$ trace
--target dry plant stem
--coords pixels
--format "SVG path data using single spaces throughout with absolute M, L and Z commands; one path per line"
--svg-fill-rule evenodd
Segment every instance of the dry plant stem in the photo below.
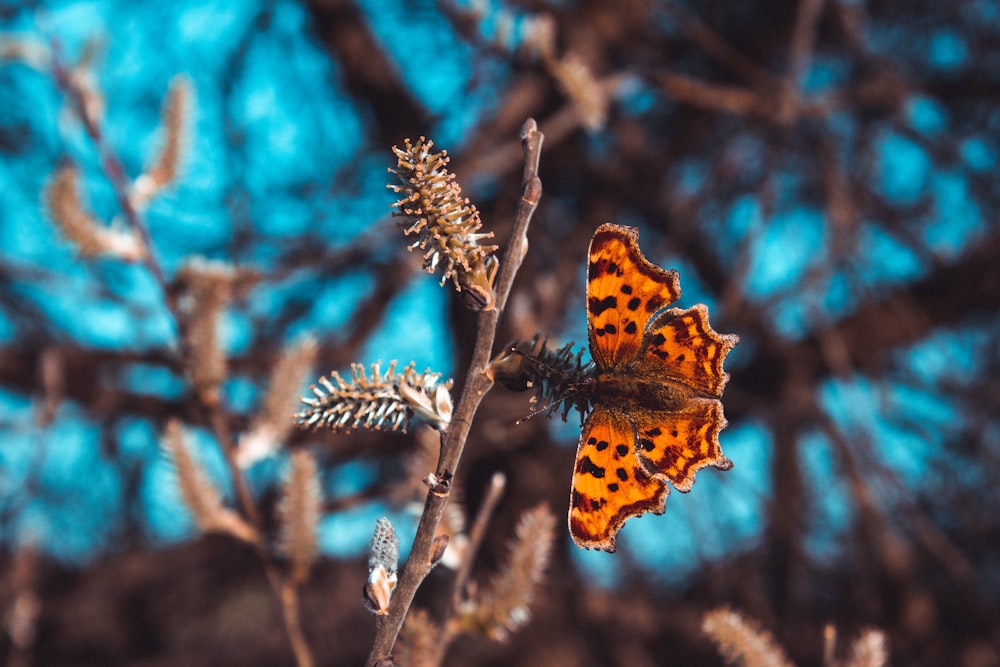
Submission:
M 811 60 L 815 37 L 816 26 L 823 6 L 823 0 L 801 0 L 796 16 L 789 54 L 788 69 L 778 101 L 778 119 L 789 124 L 798 116 L 801 103 L 800 94 L 803 77 Z
M 132 204 L 129 194 L 129 183 L 120 159 L 106 140 L 98 120 L 92 116 L 85 102 L 85 92 L 73 79 L 61 58 L 58 44 L 52 43 L 53 65 L 56 82 L 73 103 L 77 114 L 100 154 L 103 170 L 111 184 L 126 222 L 139 236 L 146 250 L 144 263 L 160 288 L 175 329 L 180 336 L 180 323 L 184 321 L 178 304 L 169 287 L 145 221 Z M 264 540 L 260 538 L 257 545 L 267 579 L 280 609 L 290 644 L 298 667 L 311 667 L 314 663 L 303 633 L 298 608 L 298 592 L 293 584 L 285 582 L 280 570 L 267 551 Z M 242 509 L 259 535 L 263 535 L 263 522 L 258 509 L 236 459 L 236 451 L 222 404 L 218 402 L 212 404 L 203 403 L 211 428 L 222 449 Z
M 471 572 L 472 566 L 485 535 L 486 529 L 492 517 L 494 511 L 502 496 L 506 486 L 506 477 L 502 472 L 497 472 L 492 476 L 490 484 L 469 535 L 469 541 L 465 556 L 456 572 L 453 584 L 453 594 L 450 608 L 444 617 L 446 622 L 460 605 L 462 593 Z
M 267 578 L 273 589 L 280 592 L 280 599 L 284 624 L 298 667 L 313 667 L 314 660 L 302 629 L 300 615 L 298 589 L 296 583 L 287 577 L 282 577 L 275 567 L 269 565 L 266 569 Z
M 446 480 L 432 487 L 428 493 L 412 547 L 386 615 L 376 617 L 376 633 L 367 664 L 372 667 L 390 655 L 416 591 L 433 566 L 430 560 L 435 535 L 450 496 L 450 486 L 447 482 L 454 474 L 462 454 L 474 415 L 484 395 L 492 386 L 492 381 L 485 375 L 491 356 L 498 321 L 505 304 L 515 276 L 527 249 L 527 229 L 541 195 L 541 182 L 537 174 L 543 136 L 533 119 L 528 119 L 522 128 L 521 137 L 525 163 L 522 182 L 522 196 L 517 208 L 513 229 L 502 260 L 495 293 L 496 310 L 479 312 L 477 327 L 477 335 L 467 380 L 449 428 L 444 435 L 436 475 L 437 480 Z
M 701 21 L 697 14 L 680 3 L 672 1 L 664 4 L 665 11 L 680 24 L 682 29 L 691 40 L 720 63 L 725 65 L 735 74 L 750 83 L 757 85 L 765 84 L 775 86 L 779 83 L 777 79 L 764 68 L 749 59 Z
M 221 408 L 221 404 L 204 406 L 208 409 L 208 415 L 212 430 L 222 449 L 240 504 L 253 526 L 260 532 L 263 523 L 260 514 L 236 458 L 236 449 L 233 444 L 233 440 L 224 411 Z
M 141 238 L 146 250 L 145 265 L 158 284 L 177 331 L 183 319 L 179 307 L 168 286 L 163 269 L 159 261 L 147 226 L 132 204 L 128 194 L 129 185 L 121 162 L 112 148 L 108 145 L 97 119 L 92 116 L 84 101 L 85 93 L 74 81 L 59 56 L 58 45 L 53 44 L 53 65 L 57 83 L 73 102 L 77 113 L 100 154 L 104 171 L 114 190 L 123 215 L 129 225 Z M 205 406 L 209 408 L 212 429 L 222 445 L 236 489 L 242 504 L 253 524 L 259 528 L 261 523 L 250 492 L 235 460 L 235 453 L 220 406 Z
M 433 656 L 423 667 L 441 665 L 450 645 L 460 631 L 460 625 L 455 622 L 455 616 L 461 605 L 463 592 L 485 535 L 486 529 L 501 498 L 506 486 L 506 477 L 500 472 L 495 472 L 492 478 L 469 535 L 469 543 L 452 582 L 452 596 L 440 620 L 441 633 Z

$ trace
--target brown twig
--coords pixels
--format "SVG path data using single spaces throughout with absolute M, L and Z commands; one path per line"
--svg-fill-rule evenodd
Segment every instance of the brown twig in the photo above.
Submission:
M 797 10 L 789 52 L 788 69 L 779 93 L 778 102 L 777 117 L 780 123 L 791 124 L 799 115 L 801 104 L 801 87 L 812 58 L 816 34 L 816 30 L 824 0 L 802 0 Z
M 486 530 L 495 509 L 501 498 L 506 487 L 506 476 L 500 472 L 495 472 L 492 478 L 469 534 L 469 540 L 465 555 L 455 575 L 453 585 L 453 593 L 450 610 L 445 615 L 445 622 L 450 616 L 460 605 L 462 594 L 472 569 L 472 565 L 485 536 Z
M 469 540 L 452 582 L 452 594 L 447 607 L 441 615 L 438 625 L 440 632 L 436 640 L 434 647 L 425 660 L 421 661 L 422 667 L 430 667 L 442 664 L 449 647 L 461 630 L 461 626 L 456 620 L 456 616 L 461 608 L 466 586 L 489 523 L 506 486 L 506 477 L 500 472 L 495 472 L 492 478 L 469 534 Z
M 758 115 L 766 117 L 768 112 L 765 103 L 760 100 L 760 95 L 753 89 L 740 86 L 729 86 L 706 83 L 684 75 L 668 71 L 664 71 L 659 74 L 658 81 L 667 94 L 677 99 L 696 106 L 721 112 L 742 115 Z
M 663 8 L 679 25 L 689 39 L 718 62 L 726 66 L 735 75 L 754 85 L 764 85 L 773 86 L 778 84 L 780 80 L 764 67 L 754 62 L 734 47 L 721 36 L 702 21 L 697 14 L 680 3 L 671 1 L 663 4 Z
M 437 469 L 427 496 L 412 547 L 387 613 L 376 617 L 376 635 L 366 664 L 372 667 L 390 656 L 400 630 L 417 590 L 433 566 L 431 556 L 437 529 L 449 499 L 452 479 L 462 456 L 473 418 L 482 399 L 492 386 L 492 381 L 485 373 L 490 361 L 498 322 L 517 271 L 527 250 L 527 230 L 541 195 L 541 182 L 537 174 L 543 136 L 533 119 L 528 119 L 522 127 L 521 138 L 525 161 L 522 182 L 522 195 L 516 211 L 514 225 L 502 261 L 495 292 L 495 309 L 478 313 L 477 336 L 466 383 L 449 428 L 444 435 Z

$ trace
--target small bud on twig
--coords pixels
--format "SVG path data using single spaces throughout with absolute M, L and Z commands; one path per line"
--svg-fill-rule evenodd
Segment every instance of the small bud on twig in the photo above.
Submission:
M 153 196 L 176 179 L 181 168 L 187 143 L 187 128 L 193 104 L 194 93 L 190 79 L 182 75 L 173 77 L 161 110 L 161 123 L 164 135 L 160 149 L 153 162 L 142 176 L 135 180 L 130 193 L 130 198 L 134 207 L 138 210 L 143 210 Z
M 318 350 L 316 339 L 311 336 L 306 336 L 284 350 L 272 371 L 267 391 L 248 431 L 241 436 L 236 459 L 241 468 L 246 468 L 274 453 L 288 435 L 293 426 L 287 417 L 295 396 L 311 372 Z
M 515 538 L 510 545 L 510 554 L 503 568 L 493 578 L 487 588 L 470 599 L 465 619 L 466 624 L 480 629 L 492 638 L 502 641 L 530 618 L 530 606 L 549 560 L 555 532 L 555 518 L 544 503 L 523 514 L 515 530 Z
M 724 607 L 706 613 L 702 622 L 702 630 L 713 640 L 722 655 L 730 664 L 763 665 L 778 667 L 790 667 L 791 664 L 771 634 L 745 618 L 739 613 Z
M 226 374 L 226 359 L 219 337 L 219 318 L 232 297 L 238 273 L 233 267 L 222 262 L 196 257 L 185 262 L 177 275 L 177 282 L 185 288 L 185 297 L 181 303 L 187 317 L 184 328 L 187 355 L 186 369 L 202 400 L 207 404 L 215 404 L 218 399 L 218 389 Z
M 560 84 L 566 94 L 573 102 L 587 129 L 594 131 L 599 130 L 606 123 L 609 101 L 607 95 L 590 69 L 576 53 L 567 53 L 562 59 L 549 61 L 549 71 Z
M 450 539 L 449 535 L 443 534 L 434 538 L 433 545 L 431 549 L 431 554 L 429 560 L 430 564 L 433 566 L 440 562 L 446 551 L 449 545 Z
M 369 562 L 369 578 L 363 590 L 363 602 L 370 611 L 378 616 L 387 614 L 392 594 L 397 582 L 399 540 L 391 523 L 387 517 L 378 519 L 370 545 Z

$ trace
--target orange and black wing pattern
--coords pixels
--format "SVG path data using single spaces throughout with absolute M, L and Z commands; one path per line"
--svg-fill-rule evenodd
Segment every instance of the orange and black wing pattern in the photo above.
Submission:
M 598 406 L 593 410 L 584 424 L 577 454 L 570 501 L 569 524 L 573 540 L 579 547 L 615 551 L 616 534 L 627 519 L 648 512 L 662 514 L 669 490 L 661 480 L 652 478 L 636 455 L 636 430 L 632 420 L 607 408 Z
M 596 230 L 590 245 L 587 285 L 588 333 L 591 356 L 598 367 L 603 370 L 615 368 L 637 357 L 642 346 L 642 339 L 650 319 L 657 311 L 677 300 L 681 293 L 677 271 L 664 270 L 648 261 L 638 247 L 638 232 L 635 228 L 605 223 Z
M 709 324 L 707 307 L 700 303 L 687 310 L 669 309 L 656 316 L 643 343 L 642 357 L 645 361 L 660 367 L 665 377 L 694 389 L 700 395 L 720 398 L 730 375 L 723 371 L 723 363 L 729 352 L 739 341 L 738 336 L 717 334 Z
M 710 327 L 707 308 L 700 304 L 686 310 L 666 308 L 680 297 L 679 275 L 650 263 L 641 253 L 635 228 L 606 224 L 597 229 L 590 245 L 587 294 L 589 344 L 596 371 L 590 378 L 588 399 L 592 410 L 583 427 L 574 470 L 569 517 L 570 532 L 577 546 L 615 551 L 617 534 L 627 519 L 649 512 L 663 514 L 670 484 L 683 493 L 691 489 L 696 471 L 706 466 L 729 470 L 733 463 L 723 455 L 717 435 L 727 425 L 720 400 L 729 376 L 723 370 L 724 360 L 739 338 L 717 333 Z
M 718 438 L 720 431 L 727 425 L 721 402 L 717 400 L 694 398 L 683 409 L 675 411 L 639 410 L 632 417 L 635 421 L 637 433 L 637 458 L 651 476 L 667 480 L 679 491 L 688 492 L 694 483 L 694 474 L 698 469 L 709 466 L 725 470 L 732 468 L 732 462 L 723 455 Z

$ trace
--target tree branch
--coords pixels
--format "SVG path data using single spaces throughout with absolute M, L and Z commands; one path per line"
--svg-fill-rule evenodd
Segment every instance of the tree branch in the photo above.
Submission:
M 537 174 L 543 136 L 533 119 L 528 119 L 522 128 L 521 137 L 525 163 L 522 181 L 522 196 L 516 211 L 514 225 L 502 262 L 496 285 L 495 310 L 479 312 L 476 341 L 466 383 L 450 426 L 444 435 L 437 470 L 428 493 L 411 550 L 386 615 L 376 617 L 376 633 L 367 664 L 371 667 L 391 656 L 392 649 L 417 590 L 433 566 L 431 556 L 435 535 L 450 496 L 451 482 L 463 453 L 474 416 L 482 399 L 492 386 L 492 381 L 485 373 L 490 361 L 498 322 L 517 271 L 527 250 L 527 229 L 541 195 L 541 182 Z

